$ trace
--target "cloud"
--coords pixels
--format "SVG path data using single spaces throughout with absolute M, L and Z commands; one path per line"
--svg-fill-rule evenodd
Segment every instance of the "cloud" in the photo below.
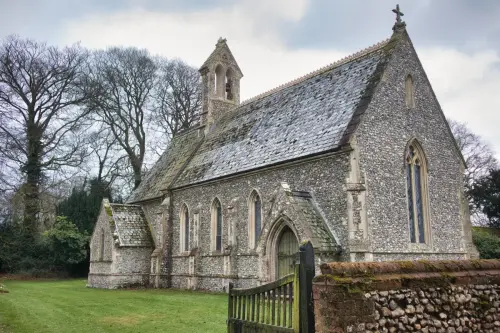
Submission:
M 226 36 L 229 45 L 245 76 L 242 81 L 242 98 L 246 99 L 270 89 L 339 59 L 356 50 L 344 47 L 336 49 L 334 43 L 329 47 L 291 48 L 281 29 L 283 25 L 294 24 L 301 21 L 310 9 L 311 3 L 307 0 L 242 0 L 227 6 L 221 6 L 188 12 L 161 12 L 139 8 L 108 14 L 97 13 L 65 22 L 59 42 L 65 45 L 80 40 L 83 45 L 93 48 L 100 48 L 113 45 L 135 46 L 149 49 L 153 53 L 171 57 L 179 57 L 194 66 L 200 66 L 212 51 L 218 38 Z M 500 85 L 500 60 L 498 54 L 491 50 L 480 50 L 470 53 L 453 46 L 437 47 L 425 44 L 421 47 L 416 44 L 417 50 L 442 107 L 446 115 L 456 120 L 466 122 L 473 131 L 481 135 L 493 145 L 500 159 L 500 133 L 496 128 L 500 120 L 500 95 L 497 90 Z
M 340 0 L 332 1 L 313 0 L 307 11 L 298 24 L 287 24 L 285 37 L 290 45 L 306 45 L 317 48 L 327 47 L 333 43 L 337 45 L 355 45 L 361 47 L 387 34 L 394 22 L 394 14 L 391 10 L 398 2 L 404 14 L 404 18 L 413 40 L 424 46 L 448 45 L 460 50 L 473 51 L 479 51 L 485 48 L 493 48 L 500 52 L 500 40 L 497 36 L 500 32 L 500 2 L 496 0 L 483 0 L 479 1 L 461 0 L 401 0 L 397 1 L 387 0 L 368 1 L 364 0 Z
M 93 14 L 80 19 L 68 21 L 64 24 L 63 33 L 60 39 L 60 45 L 80 41 L 85 46 L 92 48 L 101 48 L 113 45 L 135 46 L 148 49 L 151 53 L 171 57 L 179 57 L 195 67 L 200 66 L 213 50 L 218 37 L 225 37 L 245 76 L 242 82 L 242 98 L 248 98 L 330 63 L 346 55 L 346 53 L 333 50 L 317 50 L 299 49 L 291 50 L 286 47 L 277 29 L 278 22 L 299 20 L 308 6 L 308 0 L 280 0 L 276 1 L 258 0 L 243 0 L 232 6 L 188 13 L 164 13 L 138 9 L 121 12 L 110 15 Z
M 309 0 L 275 0 L 271 1 L 245 0 L 241 2 L 240 6 L 248 13 L 249 11 L 254 13 L 253 17 L 259 17 L 259 16 L 272 21 L 280 18 L 293 21 L 299 21 L 305 14 L 309 4 Z
M 496 156 L 500 159 L 500 133 L 497 128 L 500 123 L 500 57 L 498 53 L 487 50 L 470 54 L 463 53 L 453 49 L 437 48 L 428 48 L 417 51 L 445 114 L 451 118 L 466 123 L 470 129 L 491 143 L 496 152 Z

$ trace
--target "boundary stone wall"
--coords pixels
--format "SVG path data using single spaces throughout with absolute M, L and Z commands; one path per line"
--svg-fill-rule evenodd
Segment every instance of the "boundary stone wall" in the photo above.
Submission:
M 448 333 L 459 332 L 500 332 L 500 260 L 474 260 L 428 261 L 416 261 L 373 262 L 353 263 L 330 263 L 321 265 L 321 275 L 315 277 L 313 284 L 313 294 L 315 314 L 316 333 L 379 332 L 444 332 Z

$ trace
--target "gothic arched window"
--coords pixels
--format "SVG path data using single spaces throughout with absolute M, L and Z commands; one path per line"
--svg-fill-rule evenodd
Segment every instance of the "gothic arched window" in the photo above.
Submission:
M 212 251 L 222 251 L 222 206 L 219 199 L 215 198 L 213 202 L 211 212 L 211 223 L 212 229 L 211 227 L 212 241 Z
M 215 83 L 214 87 L 215 89 L 214 94 L 215 92 L 216 97 L 224 97 L 225 95 L 225 91 L 224 93 L 225 87 L 225 76 L 224 69 L 222 65 L 218 64 L 215 69 Z
M 428 243 L 429 239 L 428 210 L 427 181 L 427 166 L 423 151 L 417 142 L 413 140 L 408 147 L 406 153 L 406 175 L 407 189 L 408 207 L 409 219 L 410 239 L 412 243 Z
M 412 77 L 411 75 L 407 75 L 405 82 L 405 98 L 406 106 L 409 108 L 414 108 L 415 106 L 414 86 Z
M 181 209 L 180 216 L 180 235 L 179 239 L 180 241 L 180 250 L 181 252 L 185 252 L 190 250 L 189 238 L 190 232 L 190 225 L 189 212 L 188 208 L 186 204 L 184 204 Z
M 261 199 L 258 193 L 254 190 L 251 194 L 249 198 L 249 221 L 248 228 L 249 232 L 248 236 L 249 242 L 249 247 L 254 249 L 256 245 L 261 233 L 262 225 L 262 204 Z

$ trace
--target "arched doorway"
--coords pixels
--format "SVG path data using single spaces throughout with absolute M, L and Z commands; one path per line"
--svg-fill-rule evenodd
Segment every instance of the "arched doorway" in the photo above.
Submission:
M 294 272 L 295 263 L 297 263 L 298 257 L 297 252 L 298 254 L 299 247 L 297 239 L 293 231 L 286 225 L 281 232 L 279 239 L 277 250 L 276 273 L 277 278 L 280 278 Z

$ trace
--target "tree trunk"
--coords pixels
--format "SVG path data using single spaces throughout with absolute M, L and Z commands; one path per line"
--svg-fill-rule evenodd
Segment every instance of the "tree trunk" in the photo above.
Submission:
M 40 209 L 40 187 L 42 179 L 41 161 L 42 149 L 40 130 L 33 122 L 29 122 L 27 127 L 27 149 L 28 153 L 26 165 L 24 167 L 24 171 L 26 174 L 26 185 L 24 203 L 24 223 L 30 234 L 34 235 L 37 229 Z
M 142 167 L 142 163 L 136 162 L 137 163 L 132 162 L 132 166 L 134 174 L 134 191 L 140 184 L 142 179 L 142 175 L 141 171 Z

